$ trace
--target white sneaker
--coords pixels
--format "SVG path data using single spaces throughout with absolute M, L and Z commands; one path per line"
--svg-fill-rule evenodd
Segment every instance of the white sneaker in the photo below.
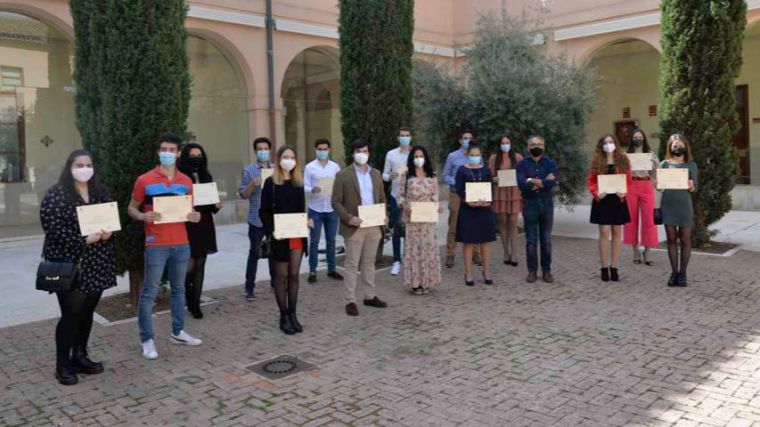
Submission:
M 141 343 L 142 355 L 145 359 L 154 360 L 158 358 L 158 356 L 154 341 L 155 340 L 151 339 Z
M 390 274 L 394 276 L 398 276 L 400 273 L 401 267 L 401 263 L 397 261 L 395 262 L 394 262 L 391 269 Z
M 185 345 L 192 346 L 198 346 L 202 344 L 202 340 L 199 339 L 192 336 L 183 330 L 178 334 L 176 335 L 172 333 L 171 336 L 170 341 L 175 344 Z

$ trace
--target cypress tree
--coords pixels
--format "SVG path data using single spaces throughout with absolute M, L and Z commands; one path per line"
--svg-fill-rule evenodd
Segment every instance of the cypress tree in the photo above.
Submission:
M 185 48 L 186 31 L 184 25 L 187 10 L 184 0 L 71 0 L 70 4 L 75 30 L 75 69 L 77 124 L 84 146 L 91 151 L 101 179 L 119 205 L 123 231 L 116 234 L 117 268 L 120 273 L 130 271 L 130 287 L 134 297 L 142 281 L 143 267 L 143 225 L 132 221 L 126 213 L 135 179 L 156 164 L 156 140 L 161 132 L 170 130 L 181 135 L 185 135 L 188 112 L 190 79 Z
M 742 0 L 663 0 L 661 5 L 662 13 L 662 49 L 660 83 L 662 117 L 661 124 L 661 140 L 665 142 L 672 133 L 682 133 L 689 139 L 693 156 L 699 168 L 699 181 L 694 195 L 695 225 L 692 235 L 693 243 L 699 247 L 710 241 L 708 226 L 719 219 L 731 209 L 731 198 L 729 193 L 735 184 L 738 174 L 737 154 L 732 144 L 732 138 L 739 126 L 735 101 L 735 80 L 740 73 L 742 61 L 742 45 L 746 23 L 746 2 Z M 661 154 L 665 149 L 665 144 L 661 144 Z
M 382 164 L 387 150 L 396 145 L 397 128 L 410 125 L 412 114 L 412 82 L 411 78 L 413 49 L 414 0 L 339 0 L 340 13 L 339 24 L 340 41 L 341 89 L 340 108 L 342 119 L 341 126 L 347 154 L 346 159 L 350 162 L 350 142 L 359 137 L 367 138 L 371 145 L 371 153 L 374 164 Z

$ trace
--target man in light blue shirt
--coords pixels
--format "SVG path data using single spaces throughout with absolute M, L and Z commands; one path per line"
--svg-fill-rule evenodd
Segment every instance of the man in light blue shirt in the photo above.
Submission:
M 459 142 L 461 148 L 450 153 L 447 157 L 442 174 L 444 183 L 449 186 L 449 212 L 446 259 L 445 264 L 447 268 L 453 267 L 456 244 L 456 231 L 461 200 L 459 196 L 455 191 L 455 180 L 456 174 L 460 167 L 466 165 L 467 161 L 466 150 L 473 139 L 473 132 L 466 130 L 461 132 Z M 480 265 L 480 255 L 477 248 L 473 255 L 474 262 Z
M 406 127 L 401 127 L 399 131 L 398 141 L 400 146 L 387 152 L 382 176 L 384 181 L 391 183 L 391 189 L 389 203 L 389 224 L 392 228 L 392 237 L 393 263 L 390 274 L 395 276 L 400 274 L 401 266 L 401 239 L 404 233 L 403 231 L 404 227 L 401 219 L 401 212 L 398 205 L 399 187 L 405 180 L 408 159 L 411 148 L 412 137 L 410 128 Z

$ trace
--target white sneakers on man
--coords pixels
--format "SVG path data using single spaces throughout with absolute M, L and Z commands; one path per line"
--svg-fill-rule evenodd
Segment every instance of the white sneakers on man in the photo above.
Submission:
M 157 359 L 158 355 L 156 349 L 155 344 L 153 339 L 150 339 L 141 343 L 142 351 L 142 356 L 147 359 L 152 360 Z
M 398 276 L 400 273 L 401 267 L 401 263 L 397 261 L 395 262 L 394 262 L 391 269 L 390 274 L 394 276 Z
M 202 344 L 202 340 L 194 337 L 189 334 L 183 330 L 178 334 L 176 335 L 172 333 L 171 336 L 170 341 L 175 344 L 193 346 L 198 346 Z

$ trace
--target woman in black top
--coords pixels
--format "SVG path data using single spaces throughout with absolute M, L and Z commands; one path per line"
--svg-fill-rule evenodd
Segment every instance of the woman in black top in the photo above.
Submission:
M 188 269 L 185 282 L 185 292 L 187 308 L 196 319 L 204 318 L 200 306 L 200 298 L 202 293 L 205 270 L 206 256 L 217 252 L 216 236 L 213 215 L 222 208 L 221 202 L 214 205 L 195 206 L 195 210 L 201 213 L 201 220 L 197 223 L 187 222 L 186 224 L 191 250 L 191 257 L 188 263 Z M 208 170 L 208 160 L 205 152 L 199 144 L 189 143 L 183 148 L 178 161 L 178 168 L 181 172 L 190 177 L 193 183 L 209 183 L 214 181 Z
M 296 309 L 299 286 L 299 271 L 302 257 L 306 255 L 307 249 L 306 238 L 278 239 L 274 235 L 274 214 L 301 213 L 306 213 L 305 199 L 302 174 L 300 170 L 295 149 L 289 146 L 283 146 L 278 151 L 273 173 L 265 182 L 262 190 L 260 214 L 264 227 L 265 232 L 271 242 L 272 256 L 275 261 L 275 291 L 277 302 L 280 312 L 280 327 L 283 332 L 289 335 L 302 331 L 302 327 L 296 316 Z M 309 221 L 309 227 L 314 225 Z
M 85 237 L 81 235 L 76 210 L 76 206 L 104 203 L 112 201 L 106 189 L 99 184 L 90 153 L 85 150 L 75 150 L 70 154 L 57 184 L 50 188 L 41 202 L 40 219 L 45 235 L 43 254 L 45 260 L 78 263 L 79 271 L 77 279 L 69 291 L 56 292 L 61 312 L 61 317 L 56 328 L 56 377 L 61 384 L 72 385 L 78 382 L 77 373 L 98 374 L 103 372 L 103 365 L 89 359 L 87 349 L 95 309 L 104 290 L 116 286 L 114 249 L 111 232 L 102 231 Z

